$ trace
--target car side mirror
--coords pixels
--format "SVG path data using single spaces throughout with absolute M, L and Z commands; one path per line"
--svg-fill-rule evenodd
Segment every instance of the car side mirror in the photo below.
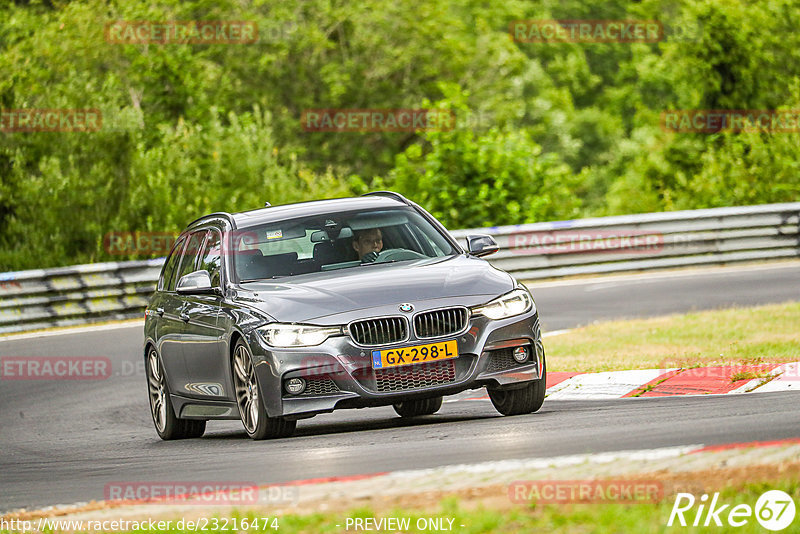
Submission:
M 180 278 L 177 285 L 176 290 L 178 294 L 217 294 L 217 289 L 212 287 L 210 275 L 207 270 L 199 270 L 188 274 Z
M 499 246 L 491 235 L 469 235 L 466 237 L 467 243 L 467 249 L 468 253 L 477 257 L 483 257 L 494 253 L 499 250 Z

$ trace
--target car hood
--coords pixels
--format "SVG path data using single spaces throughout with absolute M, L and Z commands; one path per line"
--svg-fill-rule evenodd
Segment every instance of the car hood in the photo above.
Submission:
M 432 303 L 426 306 L 424 302 L 448 299 L 446 303 L 439 302 L 438 306 L 456 304 L 478 304 L 515 289 L 515 281 L 510 275 L 493 267 L 484 260 L 464 255 L 445 258 L 372 265 L 280 279 L 242 283 L 237 298 L 280 322 L 317 322 L 321 324 L 332 324 L 360 316 L 384 314 L 380 313 L 364 314 L 366 310 L 391 306 L 385 313 L 397 313 L 397 305 L 406 302 L 414 304 L 418 310 L 437 306 Z

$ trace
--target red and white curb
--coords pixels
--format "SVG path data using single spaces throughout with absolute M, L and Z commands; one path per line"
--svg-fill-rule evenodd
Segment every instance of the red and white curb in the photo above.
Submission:
M 774 392 L 800 390 L 800 362 L 775 363 L 733 366 L 720 366 L 689 368 L 673 368 L 633 370 L 591 373 L 550 372 L 547 376 L 547 398 L 554 400 L 597 400 L 628 397 L 653 397 L 718 394 L 735 394 L 755 392 Z M 487 395 L 468 392 L 447 398 L 444 402 L 454 402 L 466 400 L 489 400 Z
M 562 400 L 605 399 L 623 397 L 644 385 L 656 380 L 665 373 L 673 370 L 646 369 L 648 370 L 634 370 L 578 374 L 572 375 L 555 373 L 552 380 L 548 375 L 548 385 L 547 394 L 548 398 Z

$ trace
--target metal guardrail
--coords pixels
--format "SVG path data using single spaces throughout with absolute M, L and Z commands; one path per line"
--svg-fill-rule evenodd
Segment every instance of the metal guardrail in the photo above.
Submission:
M 463 242 L 467 234 L 491 234 L 500 246 L 500 251 L 489 258 L 491 263 L 524 280 L 690 266 L 727 264 L 736 262 L 800 257 L 800 202 L 793 203 L 642 214 L 452 231 L 453 236 Z M 140 317 L 153 290 L 164 258 L 143 261 L 105 263 L 50 269 L 0 273 L 0 333 L 30 330 L 54 326 L 64 326 L 107 320 Z
M 60 268 L 0 273 L 0 333 L 31 330 L 57 326 L 67 326 L 99 321 L 140 317 L 154 288 L 165 258 L 151 260 L 91 264 Z
M 800 202 L 752 206 L 653 213 L 528 224 L 455 231 L 453 235 L 462 242 L 468 234 L 481 233 L 492 235 L 500 246 L 500 251 L 490 257 L 492 264 L 524 280 L 690 266 L 715 265 L 737 262 L 800 257 Z

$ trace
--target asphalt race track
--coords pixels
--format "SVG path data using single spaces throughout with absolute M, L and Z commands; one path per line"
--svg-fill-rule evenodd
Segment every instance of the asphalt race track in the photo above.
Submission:
M 724 269 L 708 269 L 656 274 L 631 275 L 626 277 L 545 283 L 540 288 L 535 284 L 528 284 L 531 288 L 546 331 L 571 328 L 600 320 L 657 316 L 698 310 L 727 308 L 735 306 L 751 306 L 800 300 L 800 263 L 793 262 L 760 268 L 752 266 Z
M 447 402 L 438 414 L 410 422 L 399 419 L 390 407 L 343 411 L 300 421 L 294 438 L 260 442 L 250 441 L 237 421 L 210 422 L 204 439 L 162 443 L 155 433 L 149 413 L 141 355 L 142 335 L 140 326 L 0 341 L 0 356 L 105 356 L 112 360 L 113 375 L 107 380 L 56 381 L 2 380 L 0 386 L 0 511 L 102 499 L 106 483 L 136 481 L 237 481 L 263 484 L 310 478 L 348 475 L 496 460 L 699 444 L 715 444 L 800 437 L 800 420 L 796 393 L 772 393 L 728 396 L 620 399 L 605 401 L 546 401 L 540 413 L 503 419 L 488 402 Z M 800 300 L 800 263 L 741 268 L 545 284 L 532 288 L 547 332 L 605 319 L 646 316 L 693 310 Z

